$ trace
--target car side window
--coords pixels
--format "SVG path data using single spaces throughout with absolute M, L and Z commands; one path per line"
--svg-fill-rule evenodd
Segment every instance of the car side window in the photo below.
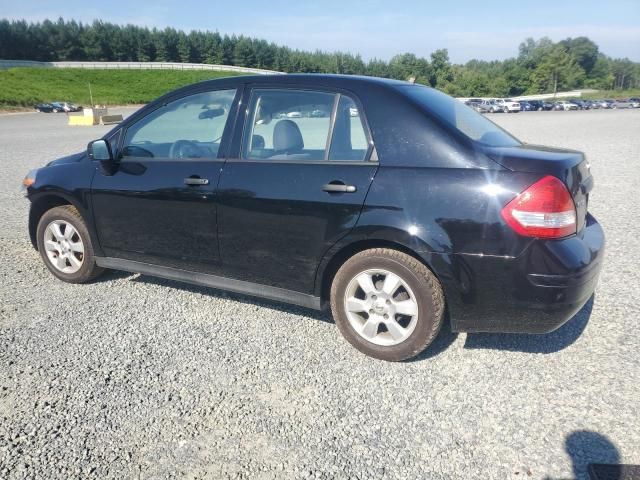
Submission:
M 248 119 L 248 127 L 245 131 L 243 150 L 243 157 L 249 159 L 318 161 L 325 159 L 331 124 L 331 116 L 336 98 L 336 94 L 315 91 L 286 89 L 255 89 L 252 94 Z
M 224 130 L 236 92 L 235 88 L 200 93 L 180 98 L 157 109 L 130 126 L 126 131 L 123 143 L 122 156 L 125 161 L 129 157 L 141 157 L 167 159 L 196 158 L 216 158 Z
M 335 114 L 334 126 L 328 160 L 360 161 L 365 160 L 369 147 L 363 118 L 355 102 L 349 97 L 341 94 L 340 96 Z

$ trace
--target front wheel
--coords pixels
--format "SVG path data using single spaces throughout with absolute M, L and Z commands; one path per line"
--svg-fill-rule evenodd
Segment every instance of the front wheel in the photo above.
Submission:
M 76 208 L 70 205 L 66 205 L 53 208 L 44 213 L 38 224 L 37 233 L 37 243 L 39 252 L 47 268 L 59 279 L 69 283 L 86 283 L 96 278 L 103 273 L 103 269 L 96 265 L 93 247 L 89 233 L 83 220 Z
M 435 338 L 443 322 L 444 314 L 444 295 L 438 280 L 426 266 L 414 258 L 404 253 L 391 249 L 375 248 L 358 253 L 345 262 L 336 274 L 331 287 L 331 308 L 334 319 L 343 336 L 356 348 L 369 356 L 388 361 L 401 361 L 414 357 L 425 349 Z

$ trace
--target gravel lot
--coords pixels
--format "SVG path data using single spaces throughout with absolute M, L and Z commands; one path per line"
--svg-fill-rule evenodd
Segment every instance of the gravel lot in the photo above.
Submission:
M 640 111 L 596 111 L 592 112 L 534 112 L 490 117 L 525 141 L 581 149 L 588 154 L 597 183 L 589 207 L 604 225 L 608 239 L 607 260 L 595 300 L 559 331 L 543 336 L 442 334 L 428 353 L 412 363 L 390 364 L 364 357 L 344 341 L 329 318 L 311 311 L 137 275 L 111 272 L 92 285 L 73 286 L 54 280 L 29 244 L 26 228 L 28 204 L 18 189 L 25 172 L 55 157 L 77 151 L 107 127 L 66 127 L 64 115 L 28 114 L 0 115 L 0 403 L 0 478 L 145 478 L 308 478 L 553 479 L 586 478 L 587 462 L 640 463 L 640 340 L 637 334 L 639 311 Z

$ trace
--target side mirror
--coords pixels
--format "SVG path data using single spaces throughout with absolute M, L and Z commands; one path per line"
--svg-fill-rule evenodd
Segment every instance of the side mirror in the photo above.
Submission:
M 100 162 L 101 169 L 103 174 L 111 176 L 117 171 L 118 164 L 114 159 L 109 143 L 106 140 L 100 139 L 89 143 L 88 146 L 88 154 L 89 158 Z
M 88 153 L 89 157 L 93 160 L 102 161 L 112 161 L 113 157 L 110 146 L 107 141 L 100 139 L 89 143 L 88 148 Z

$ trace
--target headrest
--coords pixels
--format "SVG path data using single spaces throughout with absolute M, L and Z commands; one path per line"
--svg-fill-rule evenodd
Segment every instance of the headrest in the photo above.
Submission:
M 273 148 L 276 153 L 297 153 L 303 150 L 304 144 L 300 129 L 296 123 L 287 119 L 280 120 L 275 126 L 273 133 Z

